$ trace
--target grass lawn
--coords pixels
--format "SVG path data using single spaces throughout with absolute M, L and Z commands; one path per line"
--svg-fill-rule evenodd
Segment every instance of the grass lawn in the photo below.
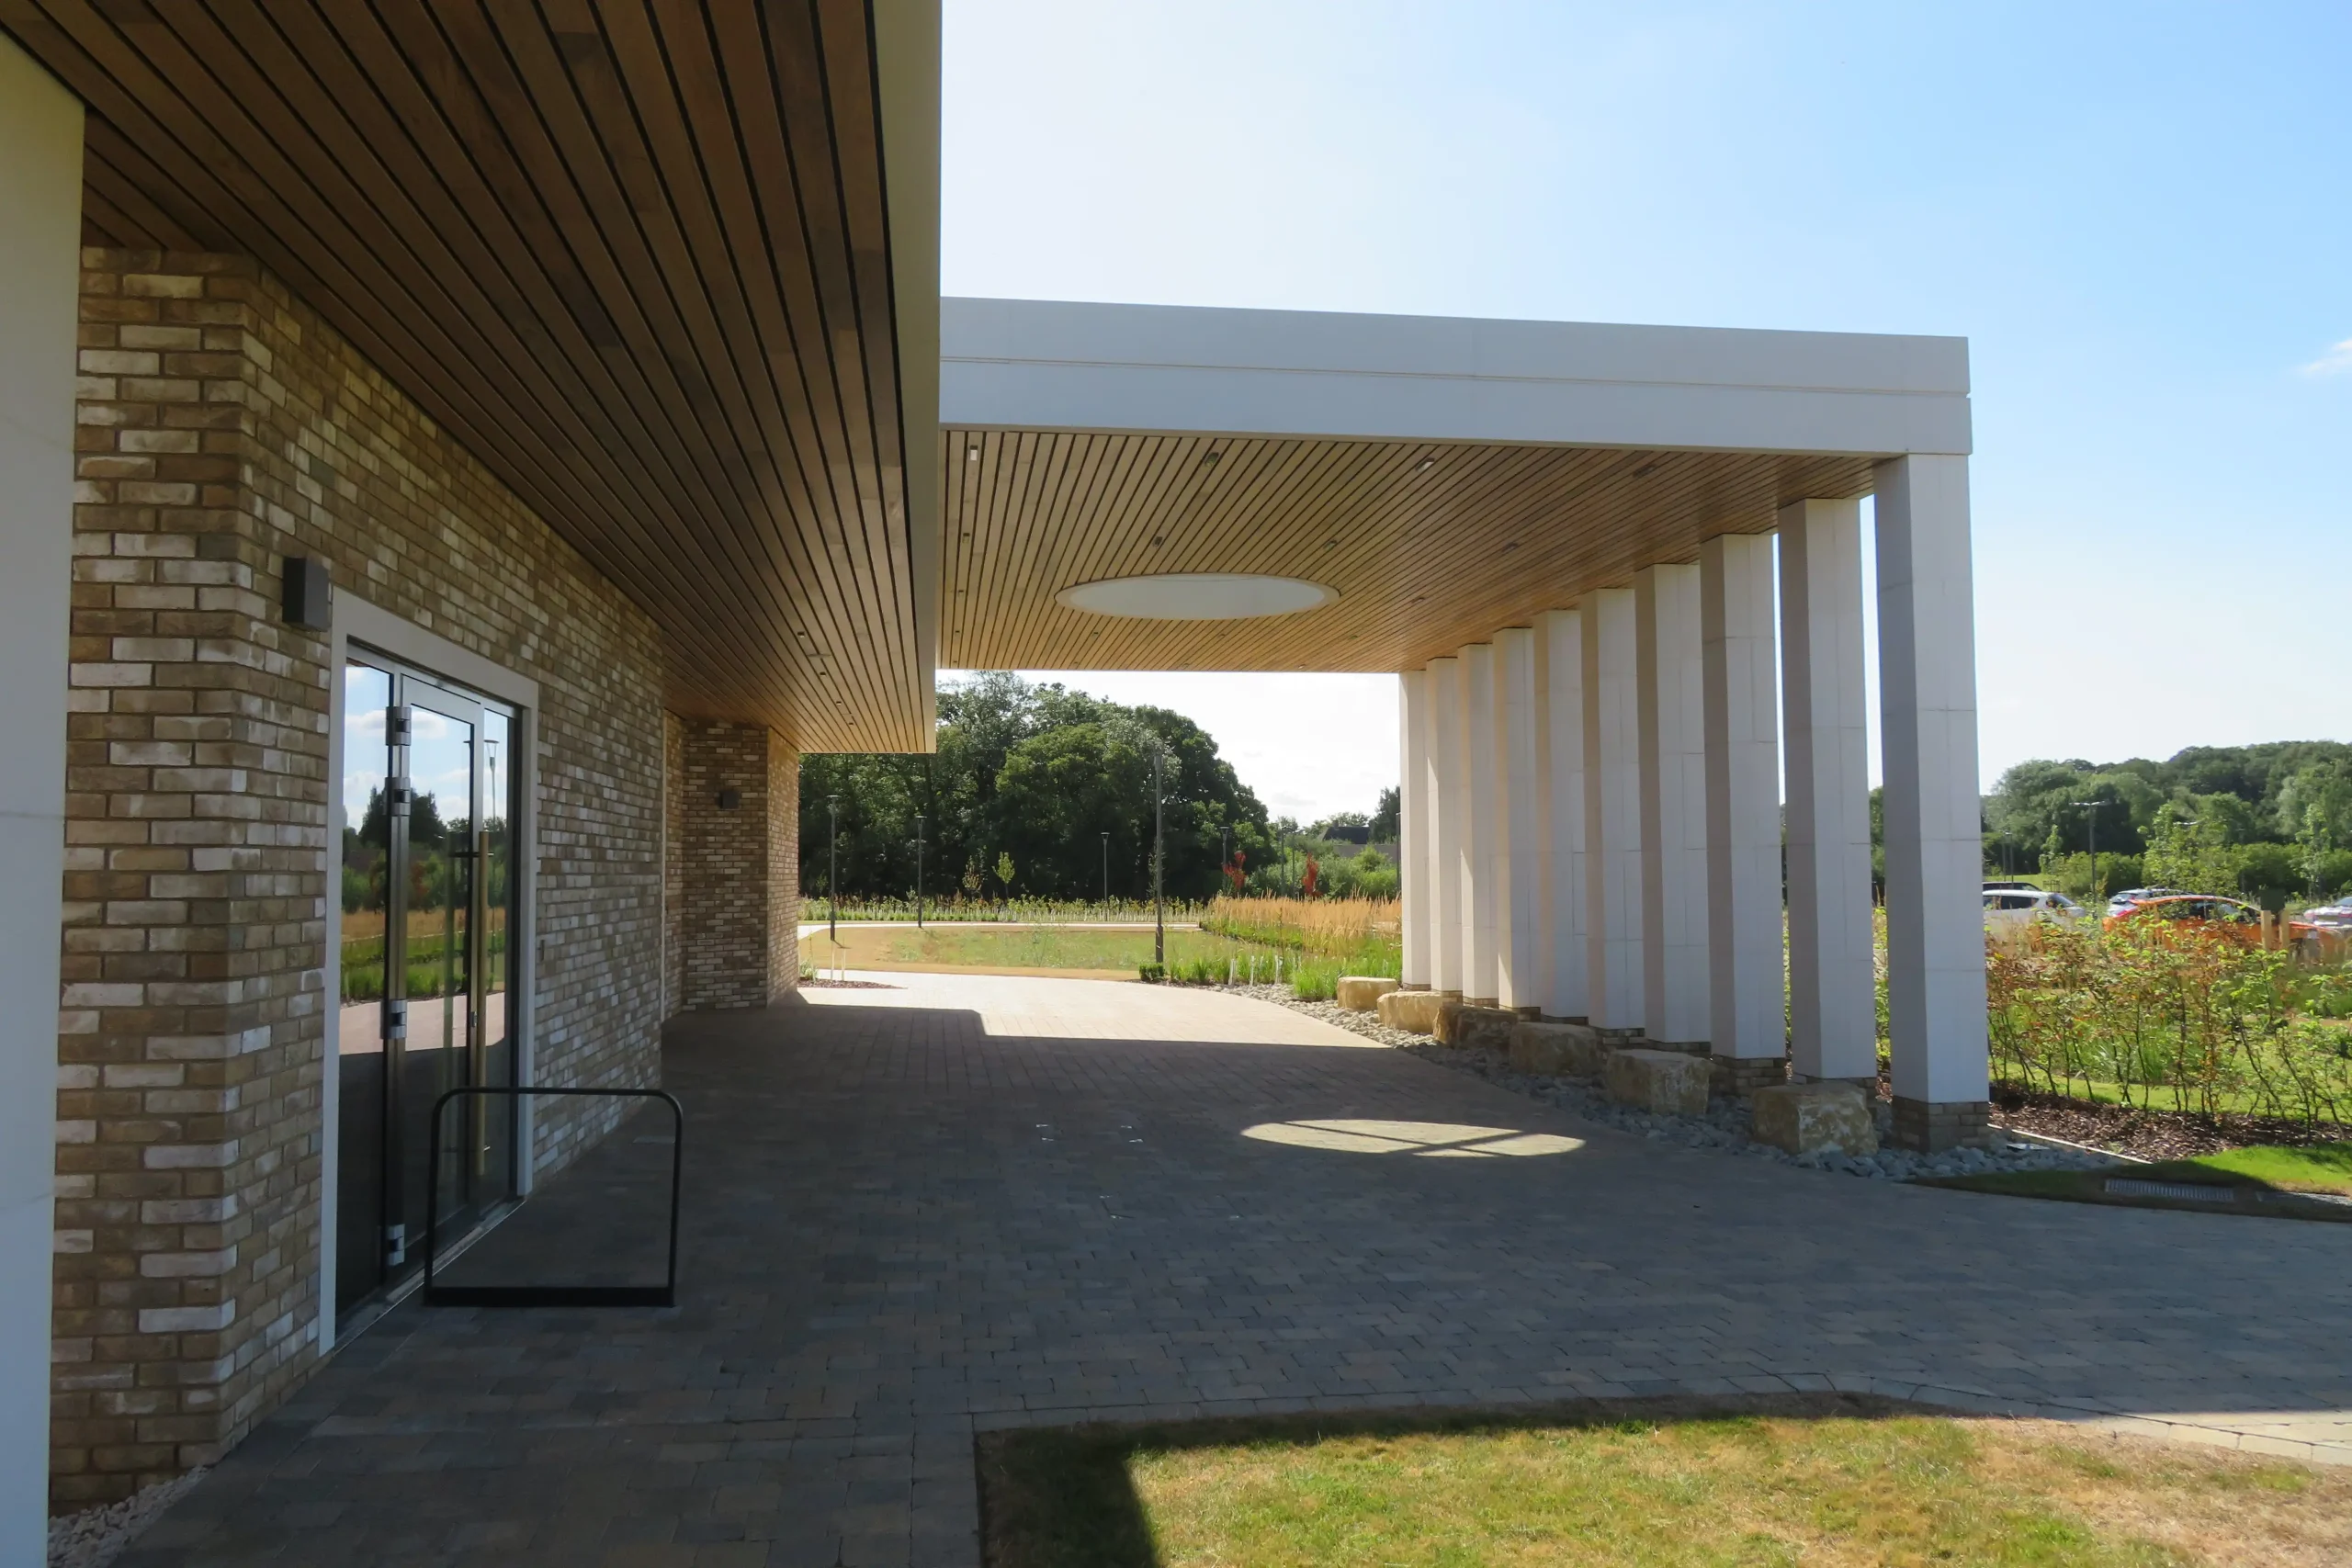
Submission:
M 1153 960 L 1152 931 L 1114 931 L 1071 927 L 1013 928 L 976 924 L 935 927 L 842 926 L 838 951 L 820 930 L 801 940 L 802 961 L 819 966 L 888 971 L 931 971 L 1067 975 L 1135 980 L 1139 966 Z M 1257 953 L 1261 977 L 1271 977 L 1273 953 L 1195 930 L 1167 932 L 1168 957 L 1172 964 L 1207 957 L 1221 964 L 1229 956 L 1239 958 L 1246 976 L 1250 953 Z M 1292 955 L 1284 954 L 1286 976 Z
M 2352 1142 L 2300 1146 L 2254 1146 L 2187 1158 L 2096 1171 L 2012 1172 L 1930 1179 L 1919 1184 L 2000 1194 L 2124 1206 L 2154 1207 L 2212 1213 L 2256 1213 L 2278 1217 L 2352 1222 L 2352 1208 L 2314 1204 L 2264 1202 L 2262 1193 L 2313 1193 L 2352 1197 Z M 2236 1201 L 2229 1203 L 2110 1193 L 2104 1189 L 2110 1179 L 2231 1189 Z
M 1147 1428 L 1035 1429 L 988 1436 L 980 1452 L 988 1561 L 997 1568 L 1286 1568 L 1319 1565 L 1739 1565 L 2015 1564 L 2051 1568 L 2134 1568 L 2211 1563 L 2315 1564 L 2352 1562 L 2352 1472 L 2115 1436 L 2054 1423 L 1960 1419 L 1892 1413 L 1882 1403 L 1825 1397 L 1750 1403 L 1780 1413 L 1728 1416 L 1663 1404 L 1499 1416 L 1299 1417 Z

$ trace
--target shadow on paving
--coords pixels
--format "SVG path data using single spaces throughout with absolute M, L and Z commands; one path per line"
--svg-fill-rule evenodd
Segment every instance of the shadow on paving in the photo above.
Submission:
M 664 1078 L 688 1110 L 681 1303 L 675 1310 L 395 1310 L 354 1341 L 120 1561 L 142 1568 L 167 1563 L 977 1564 L 979 1551 L 974 1432 L 1016 1426 L 1646 1396 L 1936 1390 L 1987 1408 L 2270 1413 L 2288 1422 L 2352 1408 L 2352 1232 L 2013 1201 L 1873 1183 L 1645 1143 L 1395 1051 L 988 1035 L 972 1011 L 792 1000 L 763 1012 L 691 1016 L 668 1031 Z M 636 1169 L 659 1163 L 660 1113 L 640 1116 L 526 1203 L 467 1269 L 583 1267 L 616 1237 L 659 1235 L 667 1192 Z

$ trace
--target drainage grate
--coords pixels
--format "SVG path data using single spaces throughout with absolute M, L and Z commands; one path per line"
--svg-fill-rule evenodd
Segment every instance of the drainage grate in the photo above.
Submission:
M 2147 1197 L 2215 1203 L 2230 1203 L 2234 1201 L 2234 1189 L 2225 1186 L 2167 1182 L 2123 1179 L 2109 1179 L 2103 1186 L 2109 1195 Z

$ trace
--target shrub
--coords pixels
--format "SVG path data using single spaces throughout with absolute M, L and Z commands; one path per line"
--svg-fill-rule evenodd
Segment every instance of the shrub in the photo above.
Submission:
M 2244 947 L 2210 932 L 2158 922 L 2128 922 L 2109 930 L 2088 923 L 2036 927 L 2029 942 L 1987 945 L 1988 1027 L 1996 1077 L 2023 1087 L 2077 1097 L 2107 1085 L 2124 1104 L 2153 1105 L 2160 1089 L 2180 1109 L 2201 1112 L 2243 1111 L 2310 1122 L 2342 1122 L 2352 1117 L 2352 1032 L 2317 1020 L 2339 995 L 2340 973 L 2300 971 L 2287 953 Z

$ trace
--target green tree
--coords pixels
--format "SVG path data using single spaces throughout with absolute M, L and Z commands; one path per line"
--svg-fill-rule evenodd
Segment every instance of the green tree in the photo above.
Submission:
M 828 794 L 840 796 L 842 889 L 845 896 L 904 896 L 913 886 L 912 818 L 924 816 L 933 894 L 958 881 L 978 896 L 991 867 L 1016 864 L 1025 890 L 1043 897 L 1088 897 L 1101 894 L 1107 833 L 1113 895 L 1137 898 L 1149 893 L 1152 811 L 1150 755 L 1163 751 L 1168 845 L 1167 890 L 1172 897 L 1203 898 L 1215 890 L 1221 835 L 1253 859 L 1272 842 L 1262 807 L 1217 754 L 1214 741 L 1184 716 L 1157 708 L 1129 708 L 999 671 L 941 690 L 935 750 L 931 753 L 812 755 L 803 758 L 801 797 L 802 864 L 811 870 L 825 863 Z

